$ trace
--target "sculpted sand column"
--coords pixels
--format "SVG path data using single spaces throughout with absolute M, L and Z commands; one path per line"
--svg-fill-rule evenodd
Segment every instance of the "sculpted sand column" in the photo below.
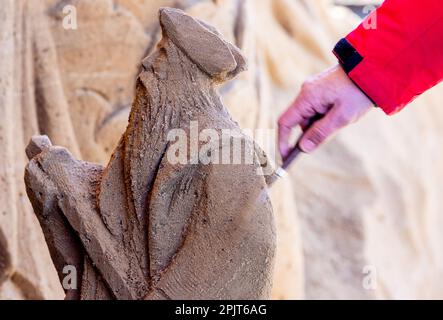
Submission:
M 254 164 L 172 164 L 167 155 L 172 147 L 166 136 L 171 129 L 179 128 L 188 133 L 192 122 L 198 123 L 199 130 L 214 129 L 221 135 L 222 129 L 238 129 L 215 91 L 215 86 L 232 78 L 245 68 L 245 61 L 238 49 L 224 40 L 215 29 L 175 9 L 161 9 L 160 16 L 163 38 L 155 52 L 143 61 L 143 69 L 138 79 L 136 93 L 127 129 L 114 152 L 107 167 L 76 160 L 66 149 L 52 146 L 46 137 L 34 137 L 26 150 L 31 160 L 26 169 L 25 179 L 28 193 L 43 230 L 60 278 L 64 277 L 62 271 L 65 265 L 74 266 L 81 281 L 79 289 L 67 291 L 67 299 L 257 299 L 268 298 L 270 294 L 275 245 L 275 234 L 271 204 L 264 190 L 266 186 L 263 176 L 259 175 L 260 167 L 257 154 Z M 239 136 L 246 149 L 253 150 L 253 142 L 245 136 Z
M 37 221 L 33 215 L 31 206 L 27 200 L 23 178 L 23 169 L 27 161 L 24 151 L 27 141 L 32 134 L 43 132 L 55 137 L 55 142 L 68 146 L 75 152 L 77 151 L 66 102 L 63 97 L 54 46 L 44 13 L 44 6 L 41 1 L 25 0 L 18 1 L 6 0 L 1 2 L 0 13 L 0 43 L 2 62 L 0 69 L 0 222 L 0 299 L 30 299 L 61 298 L 62 292 L 56 278 L 53 274 L 53 270 L 44 240 Z

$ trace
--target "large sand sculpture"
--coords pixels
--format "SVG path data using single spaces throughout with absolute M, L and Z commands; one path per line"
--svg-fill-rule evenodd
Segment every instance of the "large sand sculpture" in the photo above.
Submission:
M 222 129 L 239 129 L 222 104 L 213 86 L 235 76 L 245 68 L 245 60 L 238 49 L 221 38 L 217 31 L 175 9 L 162 9 L 159 16 L 164 36 L 156 51 L 143 62 L 143 69 L 137 83 L 136 95 L 127 129 L 106 168 L 93 164 L 76 160 L 66 149 L 52 146 L 46 136 L 34 137 L 27 149 L 28 158 L 32 159 L 27 167 L 25 178 L 28 193 L 43 230 L 54 262 L 62 280 L 66 275 L 62 273 L 66 266 L 74 266 L 81 278 L 80 290 L 69 290 L 68 298 L 93 299 L 261 299 L 270 297 L 275 244 L 275 235 L 271 205 L 268 196 L 261 196 L 266 187 L 257 155 L 254 164 L 172 164 L 167 155 L 172 147 L 167 138 L 169 130 L 179 128 L 189 133 L 191 121 L 198 123 L 200 129 Z M 254 152 L 254 143 L 245 136 L 240 138 L 250 152 Z

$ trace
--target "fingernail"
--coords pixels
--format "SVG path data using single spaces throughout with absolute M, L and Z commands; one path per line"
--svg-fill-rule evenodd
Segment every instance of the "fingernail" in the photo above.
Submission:
M 302 141 L 300 147 L 301 145 L 301 149 L 305 152 L 308 153 L 314 150 L 316 146 L 311 140 L 304 140 L 306 141 Z

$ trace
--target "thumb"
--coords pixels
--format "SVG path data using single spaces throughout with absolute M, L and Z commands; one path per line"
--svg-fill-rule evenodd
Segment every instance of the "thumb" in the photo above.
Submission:
M 335 107 L 330 110 L 323 118 L 315 122 L 303 135 L 299 143 L 300 147 L 304 152 L 309 153 L 313 151 L 320 145 L 329 137 L 337 131 L 346 125 L 346 121 L 342 115 L 339 109 Z

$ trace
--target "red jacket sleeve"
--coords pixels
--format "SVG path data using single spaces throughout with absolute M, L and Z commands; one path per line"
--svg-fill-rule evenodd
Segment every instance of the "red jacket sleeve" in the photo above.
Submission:
M 383 5 L 370 15 L 366 19 L 360 26 L 339 42 L 335 48 L 334 53 L 349 76 L 371 100 L 388 114 L 392 114 L 400 110 L 417 96 L 439 83 L 443 78 L 443 2 L 439 0 L 386 0 Z

